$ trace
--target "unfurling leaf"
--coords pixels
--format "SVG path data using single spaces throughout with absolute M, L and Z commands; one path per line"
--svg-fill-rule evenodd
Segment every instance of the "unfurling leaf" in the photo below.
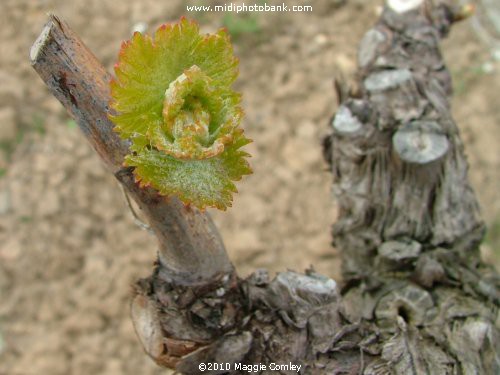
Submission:
M 135 32 L 131 40 L 123 43 L 115 69 L 116 77 L 111 83 L 111 107 L 116 113 L 110 117 L 121 137 L 130 140 L 132 153 L 126 156 L 125 165 L 135 167 L 134 174 L 142 186 L 150 185 L 164 195 L 175 195 L 186 204 L 191 204 L 203 209 L 208 206 L 224 209 L 231 205 L 233 192 L 237 191 L 233 182 L 252 172 L 246 158 L 250 155 L 239 149 L 250 142 L 239 127 L 243 114 L 240 105 L 240 95 L 233 91 L 231 87 L 238 74 L 237 65 L 228 36 L 223 29 L 214 34 L 200 35 L 198 25 L 183 18 L 179 23 L 161 26 L 152 37 Z

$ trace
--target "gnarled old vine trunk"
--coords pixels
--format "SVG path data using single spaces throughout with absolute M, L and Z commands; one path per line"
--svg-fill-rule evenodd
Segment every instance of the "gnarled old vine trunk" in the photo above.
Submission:
M 52 91 L 72 113 L 103 160 L 144 211 L 159 240 L 159 255 L 153 275 L 137 282 L 131 308 L 134 325 L 146 352 L 159 364 L 186 374 L 262 373 L 267 374 L 500 374 L 499 276 L 480 262 L 478 249 L 484 230 L 475 197 L 467 179 L 467 165 L 457 127 L 450 114 L 451 79 L 439 52 L 439 39 L 446 35 L 452 23 L 463 16 L 460 10 L 444 3 L 438 6 L 409 1 L 413 6 L 403 12 L 387 6 L 376 26 L 366 33 L 359 51 L 359 87 L 342 96 L 341 106 L 332 120 L 333 134 L 325 140 L 325 155 L 334 173 L 334 191 L 340 205 L 340 215 L 334 227 L 334 241 L 343 254 L 344 283 L 340 288 L 334 281 L 309 270 L 305 275 L 286 271 L 270 281 L 265 271 L 258 271 L 243 281 L 237 276 L 208 217 L 193 208 L 185 208 L 175 199 L 163 199 L 152 190 L 138 188 L 129 171 L 120 167 L 127 146 L 111 131 L 112 125 L 107 118 L 109 91 L 104 84 L 109 78 L 92 54 L 65 24 L 53 17 L 32 49 L 31 62 Z
M 401 14 L 387 8 L 376 25 L 365 34 L 358 51 L 359 87 L 345 97 L 332 121 L 333 133 L 325 142 L 325 156 L 332 166 L 334 189 L 340 211 L 333 233 L 334 243 L 342 250 L 344 279 L 343 302 L 349 321 L 369 321 L 374 323 L 382 343 L 379 358 L 366 367 L 365 373 L 378 373 L 374 369 L 379 366 L 396 373 L 441 374 L 500 374 L 500 352 L 498 307 L 500 300 L 498 275 L 480 262 L 479 246 L 484 234 L 484 225 L 480 217 L 478 204 L 467 178 L 467 164 L 458 129 L 450 114 L 449 97 L 452 92 L 451 77 L 443 62 L 439 48 L 439 39 L 447 34 L 453 22 L 462 18 L 468 9 L 443 5 L 431 7 L 425 5 Z

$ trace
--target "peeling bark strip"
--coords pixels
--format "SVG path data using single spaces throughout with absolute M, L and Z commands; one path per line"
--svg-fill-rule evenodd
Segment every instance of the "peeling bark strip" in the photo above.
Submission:
M 108 75 L 69 27 L 53 16 L 32 49 L 31 62 L 52 91 L 76 119 L 109 168 L 144 210 L 160 242 L 159 257 L 152 275 L 136 283 L 131 308 L 133 324 L 146 353 L 160 365 L 172 368 L 183 374 L 275 374 L 278 366 L 281 374 L 353 374 L 376 375 L 439 374 L 500 374 L 500 282 L 497 274 L 479 262 L 478 246 L 484 231 L 475 197 L 466 179 L 467 166 L 457 128 L 449 112 L 450 78 L 439 52 L 438 43 L 453 21 L 463 18 L 463 14 L 451 6 L 395 0 L 361 42 L 359 58 L 361 91 L 345 99 L 332 122 L 333 134 L 325 142 L 325 155 L 333 167 L 335 192 L 341 204 L 340 218 L 334 229 L 335 241 L 343 253 L 346 282 L 341 291 L 333 280 L 308 270 L 305 275 L 286 271 L 270 281 L 266 271 L 257 271 L 245 280 L 238 278 L 225 254 L 224 248 L 209 218 L 198 211 L 182 206 L 178 200 L 161 198 L 151 189 L 142 189 L 135 185 L 131 171 L 120 166 L 126 147 L 111 130 L 107 117 Z M 396 3 L 412 3 L 410 10 L 394 9 Z
M 224 246 L 216 228 L 208 215 L 194 208 L 185 207 L 177 198 L 162 198 L 152 189 L 139 189 L 129 170 L 122 167 L 123 158 L 128 152 L 128 145 L 113 132 L 113 124 L 108 120 L 109 84 L 111 77 L 75 33 L 55 16 L 51 16 L 30 52 L 31 64 L 46 84 L 53 95 L 62 103 L 77 122 L 88 140 L 104 162 L 106 166 L 124 186 L 126 190 L 136 201 L 148 220 L 159 241 L 159 258 L 172 280 L 181 284 L 193 284 L 206 282 L 225 274 L 233 272 L 233 267 L 226 254 Z

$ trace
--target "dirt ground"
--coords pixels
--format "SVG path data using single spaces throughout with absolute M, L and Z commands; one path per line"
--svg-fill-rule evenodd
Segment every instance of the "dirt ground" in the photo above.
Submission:
M 0 375 L 43 374 L 164 374 L 143 353 L 134 334 L 128 311 L 130 286 L 137 278 L 149 275 L 155 255 L 155 240 L 135 225 L 116 182 L 105 170 L 61 105 L 48 92 L 28 62 L 28 50 L 46 21 L 46 12 L 53 12 L 68 22 L 109 69 L 114 63 L 121 41 L 129 37 L 134 27 L 141 23 L 150 31 L 162 23 L 176 20 L 183 15 L 198 19 L 204 31 L 213 31 L 225 24 L 233 35 L 235 50 L 241 61 L 237 87 L 243 94 L 246 132 L 255 142 L 249 146 L 255 173 L 238 184 L 240 192 L 235 198 L 234 207 L 225 213 L 210 211 L 221 231 L 231 257 L 242 276 L 261 266 L 276 271 L 288 269 L 301 270 L 313 264 L 318 271 L 332 277 L 339 277 L 339 258 L 330 245 L 329 229 L 335 218 L 335 205 L 331 198 L 329 173 L 321 157 L 320 140 L 328 131 L 328 120 L 336 107 L 332 83 L 333 74 L 342 71 L 348 78 L 354 72 L 357 44 L 366 29 L 375 21 L 380 1 L 350 0 L 339 8 L 334 1 L 286 2 L 291 4 L 312 4 L 311 13 L 261 13 L 243 17 L 235 14 L 188 13 L 185 6 L 203 3 L 194 1 L 26 0 L 1 0 L 0 19 L 3 38 L 0 51 Z M 454 114 L 461 128 L 471 166 L 470 174 L 492 232 L 483 246 L 485 258 L 495 261 L 495 248 L 500 248 L 500 192 L 498 186 L 500 171 L 500 107 L 498 102 L 500 85 L 500 63 L 490 60 L 487 48 L 480 43 L 467 22 L 455 28 L 442 48 L 455 80 Z

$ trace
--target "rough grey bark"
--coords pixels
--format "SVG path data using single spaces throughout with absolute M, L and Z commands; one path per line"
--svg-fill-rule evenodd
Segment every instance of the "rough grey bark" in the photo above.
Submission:
M 383 242 L 398 239 L 411 239 L 432 247 L 453 247 L 465 240 L 473 249 L 482 238 L 483 227 L 476 198 L 467 180 L 467 166 L 457 126 L 451 117 L 448 100 L 451 90 L 451 79 L 439 52 L 439 38 L 447 33 L 453 17 L 451 8 L 441 6 L 426 14 L 420 10 L 399 14 L 386 9 L 379 23 L 365 35 L 361 43 L 359 55 L 360 98 L 351 97 L 344 101 L 333 121 L 332 151 L 328 158 L 332 161 L 335 179 L 334 188 L 341 212 L 334 228 L 335 244 L 341 248 L 348 248 L 350 252 L 344 252 L 344 272 L 348 278 L 352 274 L 365 275 L 373 269 L 373 262 L 377 249 Z
M 187 276 L 191 266 L 179 255 L 172 259 L 160 256 L 152 276 L 136 282 L 131 307 L 133 323 L 146 352 L 159 364 L 186 374 L 262 373 L 276 374 L 269 366 L 273 363 L 290 366 L 282 374 L 298 373 L 290 365 L 299 366 L 301 374 L 500 374 L 499 276 L 479 261 L 478 245 L 484 232 L 476 200 L 467 180 L 467 166 L 458 130 L 450 114 L 451 79 L 439 53 L 438 40 L 447 33 L 451 24 L 461 16 L 457 9 L 444 4 L 431 7 L 427 5 L 400 15 L 386 8 L 377 25 L 366 34 L 359 48 L 359 88 L 342 99 L 341 106 L 332 120 L 333 133 L 325 142 L 325 156 L 332 166 L 335 193 L 340 205 L 340 216 L 334 227 L 334 241 L 343 254 L 345 279 L 342 286 L 310 269 L 304 274 L 285 272 L 270 281 L 265 271 L 258 271 L 243 281 L 233 272 L 216 272 L 193 283 Z M 103 159 L 108 160 L 118 142 L 106 137 L 115 137 L 106 116 L 109 93 L 103 85 L 100 92 L 88 91 L 97 82 L 106 82 L 104 71 L 95 60 L 74 59 L 64 52 L 68 46 L 82 48 L 81 53 L 89 53 L 67 26 L 53 18 L 43 44 L 36 46 L 32 58 L 34 66 L 55 94 L 77 119 L 91 143 L 109 145 L 109 154 L 96 147 Z M 184 231 L 171 232 L 169 218 L 174 217 L 196 233 L 214 233 L 210 222 L 185 220 L 186 210 L 135 185 L 128 169 L 111 170 L 141 205 L 163 246 L 168 249 L 182 239 Z M 171 261 L 187 268 L 172 273 Z M 71 79 L 61 74 L 66 68 L 72 72 Z M 213 367 L 200 371 L 200 362 Z
M 498 275 L 480 262 L 479 246 L 485 232 L 477 201 L 468 181 L 466 160 L 458 129 L 450 113 L 449 98 L 452 92 L 451 78 L 439 51 L 439 40 L 447 34 L 453 22 L 462 18 L 464 9 L 444 4 L 432 6 L 427 2 L 417 9 L 399 14 L 386 7 L 377 24 L 364 35 L 359 48 L 358 86 L 351 95 L 343 98 L 338 111 L 332 120 L 333 133 L 325 142 L 325 155 L 331 166 L 334 177 L 334 192 L 339 204 L 339 217 L 333 228 L 334 243 L 342 252 L 344 280 L 343 302 L 349 321 L 372 321 L 379 338 L 379 357 L 365 367 L 364 373 L 431 374 L 500 374 L 500 345 L 498 308 L 500 300 Z

